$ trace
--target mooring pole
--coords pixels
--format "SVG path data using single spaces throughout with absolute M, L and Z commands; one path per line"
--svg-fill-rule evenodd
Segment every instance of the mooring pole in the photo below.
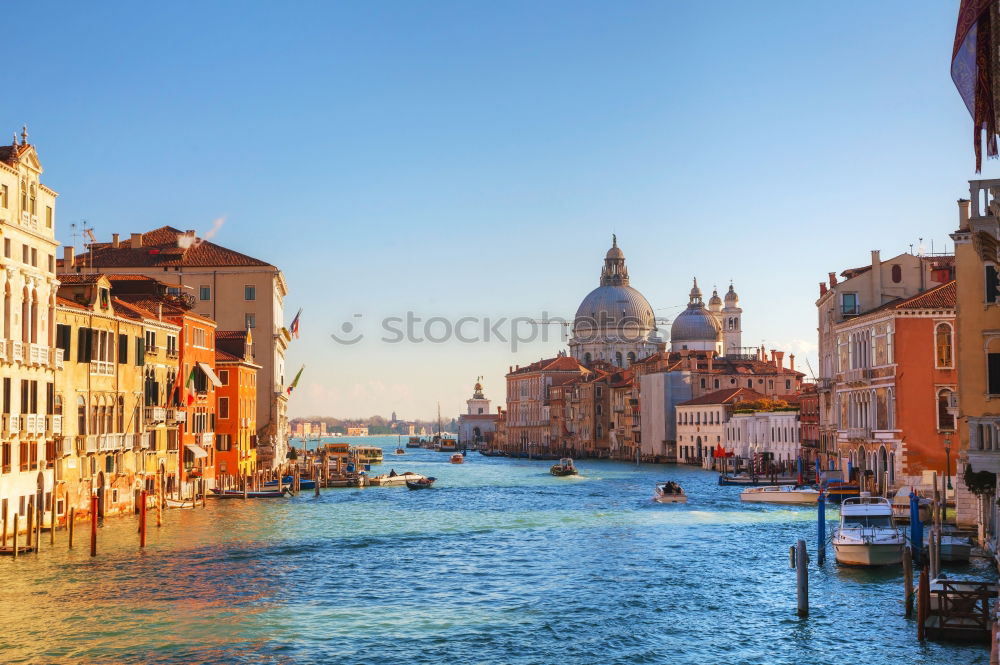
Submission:
M 809 615 L 808 586 L 808 556 L 805 541 L 801 539 L 797 541 L 796 552 L 796 577 L 797 599 L 797 612 L 799 617 L 805 617 Z
M 922 525 L 920 521 L 919 506 L 919 501 L 915 492 L 911 489 L 910 498 L 910 535 L 911 545 L 913 549 L 913 557 L 917 562 L 921 562 L 922 532 Z
M 905 617 L 910 618 L 912 615 L 913 583 L 913 564 L 911 547 L 908 546 L 904 548 L 903 559 L 904 583 Z
M 90 556 L 97 556 L 97 533 L 98 511 L 98 496 L 92 496 L 91 503 L 91 549 Z
M 825 563 L 825 545 L 826 537 L 825 514 L 825 494 L 821 489 L 819 495 L 817 502 L 818 512 L 818 528 L 817 559 L 819 565 Z

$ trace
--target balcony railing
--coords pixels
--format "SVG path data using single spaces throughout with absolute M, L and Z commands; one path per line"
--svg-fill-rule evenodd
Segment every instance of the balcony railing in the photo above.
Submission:
M 30 364 L 37 366 L 43 366 L 48 364 L 49 354 L 49 349 L 44 345 L 32 343 L 28 345 L 28 354 Z
M 52 363 L 57 370 L 60 370 L 64 368 L 64 349 L 52 349 L 53 362 Z
M 77 437 L 79 441 L 79 448 L 84 454 L 89 453 L 96 453 L 98 450 L 98 446 L 97 435 L 84 435 Z
M 858 439 L 870 439 L 872 435 L 872 431 L 870 427 L 855 427 L 851 428 L 848 428 L 841 430 L 843 437 L 851 440 Z
M 186 422 L 186 412 L 181 409 L 168 409 L 167 412 L 167 421 L 171 423 L 182 423 Z
M 148 449 L 152 448 L 152 444 L 154 433 L 150 432 L 145 432 L 138 435 L 140 449 Z
M 166 421 L 167 415 L 167 410 L 163 407 L 150 407 L 148 406 L 144 408 L 144 418 L 147 423 L 161 423 Z
M 844 372 L 844 381 L 847 383 L 865 383 L 869 381 L 871 377 L 871 368 L 858 368 L 856 369 L 850 369 Z
M 8 345 L 5 340 L 3 343 L 0 343 L 0 361 L 6 361 L 8 357 L 7 348 L 8 350 Z
M 59 454 L 62 456 L 66 456 L 74 454 L 74 441 L 73 437 L 60 437 L 56 439 L 56 441 L 59 448 Z
M 10 347 L 9 354 L 11 362 L 24 363 L 24 342 L 13 340 L 9 340 Z
M 49 424 L 48 431 L 55 435 L 62 435 L 62 415 L 48 415 Z
M 114 374 L 114 362 L 96 360 L 90 362 L 90 374 L 94 375 L 111 376 Z
M 124 441 L 123 440 L 123 435 L 118 433 L 107 433 L 98 435 L 98 447 L 100 451 L 114 451 L 122 449 Z
M 215 437 L 214 432 L 206 432 L 201 434 L 200 438 L 200 442 L 202 446 L 209 447 L 213 446 Z

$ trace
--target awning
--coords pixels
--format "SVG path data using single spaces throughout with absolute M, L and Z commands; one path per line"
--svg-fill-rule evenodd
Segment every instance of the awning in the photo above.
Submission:
M 196 363 L 199 367 L 216 387 L 220 387 L 223 385 L 221 381 L 212 368 L 208 364 L 201 362 Z
M 208 453 L 204 449 L 197 445 L 191 444 L 185 444 L 185 448 L 192 453 L 195 459 L 208 457 Z

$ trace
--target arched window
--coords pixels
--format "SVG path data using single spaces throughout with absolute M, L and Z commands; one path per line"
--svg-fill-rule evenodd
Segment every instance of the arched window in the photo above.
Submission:
M 950 410 L 950 403 L 953 392 L 949 389 L 941 389 L 938 394 L 938 429 L 944 431 L 955 431 L 955 426 L 954 417 Z
M 636 359 L 636 354 L 633 352 L 628 352 L 627 357 L 628 365 L 630 366 L 635 363 Z
M 619 367 L 623 367 L 623 354 L 620 352 L 616 352 L 615 355 L 615 365 Z
M 714 383 L 715 383 L 715 389 L 718 390 L 719 388 L 719 381 L 717 378 Z
M 952 328 L 948 323 L 939 323 L 936 327 L 935 332 L 936 366 L 940 368 L 949 368 L 953 366 L 953 351 Z
M 592 361 L 592 356 L 590 352 L 584 354 L 584 364 L 586 365 L 590 365 Z
M 891 278 L 894 283 L 900 283 L 902 279 L 902 269 L 900 265 L 894 264 L 891 268 Z
M 85 398 L 83 396 L 79 396 L 77 401 L 78 403 L 78 434 L 83 435 L 88 434 L 87 421 L 87 407 Z

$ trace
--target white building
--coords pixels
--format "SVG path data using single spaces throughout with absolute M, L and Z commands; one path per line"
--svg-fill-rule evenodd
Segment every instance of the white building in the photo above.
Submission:
M 739 402 L 766 399 L 764 395 L 747 388 L 737 388 L 717 391 L 677 404 L 676 410 L 677 458 L 679 462 L 695 463 L 711 457 L 713 450 L 719 447 L 725 448 L 727 452 L 733 452 L 733 448 L 726 445 L 726 426 L 729 422 L 732 411 L 739 406 Z
M 676 439 L 676 427 L 674 415 L 676 405 L 692 399 L 692 376 L 690 371 L 681 370 L 646 374 L 639 377 L 640 388 L 639 396 L 641 419 L 640 423 L 641 439 L 640 451 L 643 457 L 661 457 L 674 460 L 677 456 Z
M 770 411 L 734 412 L 725 427 L 724 447 L 735 452 L 736 456 L 748 460 L 758 459 L 771 461 L 775 463 L 794 463 L 799 455 L 800 444 L 799 433 L 799 411 L 796 407 L 792 410 Z
M 477 380 L 472 397 L 467 400 L 467 413 L 459 415 L 458 424 L 458 442 L 460 446 L 478 446 L 482 444 L 492 442 L 499 414 L 491 413 L 491 401 L 484 396 L 483 385 Z
M 28 143 L 26 128 L 19 143 L 16 134 L 12 145 L 0 147 L 0 233 L 3 239 L 3 269 L 0 273 L 0 315 L 3 331 L 0 347 L 0 373 L 3 409 L 0 433 L 2 463 L 0 473 L 0 509 L 8 515 L 18 513 L 25 520 L 29 501 L 48 503 L 57 481 L 57 460 L 65 451 L 56 449 L 50 417 L 46 426 L 40 428 L 35 424 L 53 412 L 55 365 L 60 364 L 62 351 L 54 348 L 56 281 L 56 246 L 54 216 L 56 193 L 40 182 L 42 169 L 34 146 Z

